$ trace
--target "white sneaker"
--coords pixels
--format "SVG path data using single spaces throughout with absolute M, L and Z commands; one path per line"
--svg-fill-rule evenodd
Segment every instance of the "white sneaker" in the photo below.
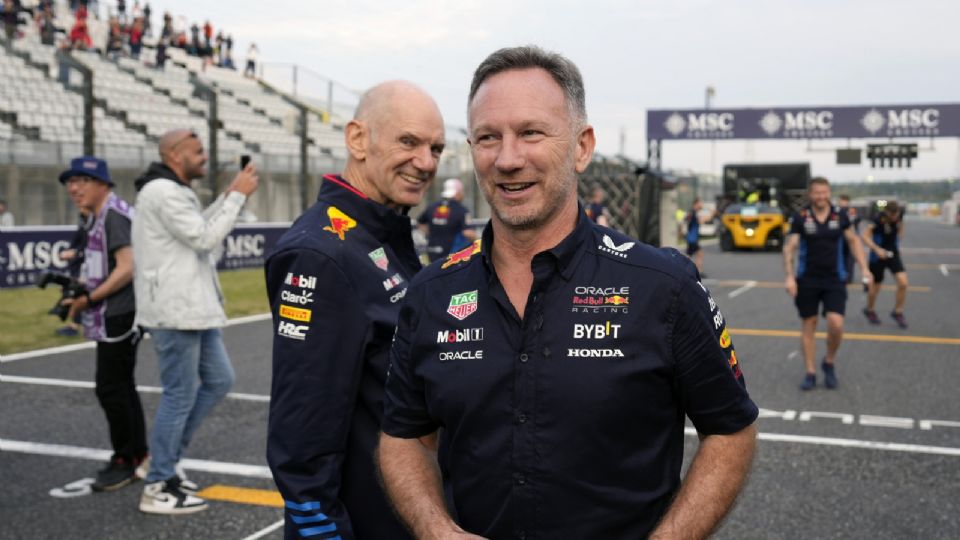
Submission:
M 149 455 L 147 455 L 136 469 L 134 473 L 137 478 L 141 479 L 145 479 L 149 472 L 151 459 Z
M 205 500 L 187 493 L 181 489 L 179 478 L 174 477 L 165 481 L 154 482 L 146 485 L 142 494 L 139 506 L 140 511 L 147 513 L 172 515 L 193 513 L 205 510 L 208 506 Z
M 184 469 L 178 461 L 175 467 L 175 472 L 180 481 L 180 489 L 188 494 L 193 495 L 197 494 L 201 490 L 198 484 L 189 479 L 186 474 Z

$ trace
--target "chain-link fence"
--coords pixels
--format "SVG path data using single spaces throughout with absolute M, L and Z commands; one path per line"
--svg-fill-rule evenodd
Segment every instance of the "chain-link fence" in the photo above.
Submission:
M 8 208 L 16 217 L 16 225 L 73 225 L 76 221 L 76 211 L 65 190 L 58 182 L 58 174 L 68 166 L 70 159 L 82 155 L 82 145 L 78 143 L 61 143 L 16 140 L 0 142 L 0 199 L 6 200 Z M 244 219 L 249 221 L 278 222 L 290 221 L 302 212 L 300 181 L 300 159 L 298 155 L 266 155 L 253 155 L 260 178 L 260 187 L 247 204 Z M 159 160 L 155 148 L 134 146 L 97 145 L 95 154 L 108 161 L 116 193 L 127 201 L 134 202 L 136 194 L 134 182 L 146 169 L 150 162 Z M 316 198 L 323 174 L 335 174 L 343 171 L 344 161 L 328 156 L 310 157 L 306 190 L 309 205 Z M 450 177 L 472 178 L 472 171 L 464 172 L 462 159 L 451 156 L 441 161 L 438 179 Z M 238 162 L 221 163 L 216 183 L 222 187 L 228 185 L 238 170 Z M 203 178 L 194 185 L 203 202 L 209 202 L 215 195 L 209 178 Z M 469 195 L 475 197 L 472 186 Z

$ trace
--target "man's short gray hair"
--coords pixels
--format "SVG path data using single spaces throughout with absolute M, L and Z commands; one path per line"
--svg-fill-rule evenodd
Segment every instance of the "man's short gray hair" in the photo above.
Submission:
M 565 96 L 573 123 L 579 127 L 586 124 L 585 91 L 581 73 L 574 63 L 560 54 L 551 52 L 534 45 L 503 48 L 489 55 L 478 67 L 475 71 L 469 92 L 468 105 L 472 102 L 479 88 L 483 82 L 492 76 L 509 70 L 539 68 L 545 70 L 561 88 Z

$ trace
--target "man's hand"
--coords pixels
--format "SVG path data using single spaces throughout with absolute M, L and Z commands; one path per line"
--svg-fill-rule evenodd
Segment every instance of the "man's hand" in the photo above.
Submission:
M 795 298 L 797 294 L 797 285 L 795 277 L 791 275 L 787 275 L 785 279 L 785 288 L 788 294 L 793 298 Z
M 227 189 L 227 192 L 236 191 L 241 193 L 246 196 L 249 196 L 257 190 L 259 181 L 255 165 L 250 162 L 244 169 L 237 174 Z
M 90 304 L 88 295 L 84 295 L 78 297 L 65 299 L 59 303 L 62 305 L 70 307 L 69 308 L 67 319 L 71 321 L 74 320 L 77 314 L 89 308 Z

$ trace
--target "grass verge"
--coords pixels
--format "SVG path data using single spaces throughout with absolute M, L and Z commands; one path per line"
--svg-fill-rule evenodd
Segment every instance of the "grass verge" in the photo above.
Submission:
M 84 338 L 80 336 L 71 338 L 56 336 L 53 332 L 63 325 L 59 319 L 46 313 L 60 297 L 59 288 L 48 287 L 45 291 L 37 288 L 0 289 L 0 355 L 83 342 Z M 219 276 L 226 301 L 225 307 L 228 318 L 264 313 L 269 311 L 262 268 L 220 272 Z

